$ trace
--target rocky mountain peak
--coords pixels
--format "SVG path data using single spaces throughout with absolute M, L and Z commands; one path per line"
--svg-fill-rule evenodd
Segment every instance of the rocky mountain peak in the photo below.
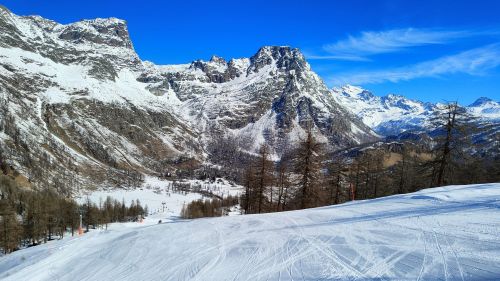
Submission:
M 133 49 L 133 47 L 129 34 L 126 21 L 115 18 L 98 18 L 91 20 L 84 20 L 74 23 L 66 25 L 62 28 L 58 37 L 61 39 L 77 43 L 92 42 L 92 43 L 108 45 L 114 47 L 124 47 L 129 49 Z
M 356 99 L 359 99 L 367 101 L 374 98 L 374 95 L 370 92 L 362 88 L 355 86 L 349 85 L 345 85 L 341 87 L 343 88 L 338 89 L 334 89 L 334 92 L 339 92 L 344 96 Z
M 288 70 L 292 70 L 301 71 L 309 68 L 304 56 L 298 48 L 292 48 L 288 46 L 265 46 L 261 48 L 256 54 L 250 58 L 251 66 L 249 70 L 250 71 L 256 72 L 263 67 L 271 64 L 275 62 L 277 67 L 281 69 Z
M 13 20 L 13 19 L 15 16 L 11 11 L 4 6 L 0 4 L 0 27 L 3 27 L 9 25 L 14 25 Z
M 210 62 L 220 64 L 222 65 L 226 65 L 227 63 L 225 59 L 216 55 L 213 55 L 210 60 Z
M 497 120 L 497 123 L 500 119 L 500 102 L 498 102 L 489 98 L 485 97 L 479 97 L 474 103 L 470 104 L 467 108 L 470 112 L 484 119 L 484 118 L 488 119 Z
M 481 97 L 479 98 L 471 104 L 468 106 L 472 107 L 476 107 L 481 106 L 490 102 L 493 102 L 493 100 L 489 98 L 485 97 Z
M 56 22 L 48 19 L 46 19 L 37 15 L 33 15 L 31 16 L 27 16 L 24 18 L 28 19 L 37 25 L 37 26 L 45 31 L 49 31 L 48 32 L 52 31 L 57 27 L 61 25 Z
M 4 6 L 0 4 L 0 16 L 5 16 L 11 14 L 10 10 Z
M 398 108 L 409 111 L 413 111 L 417 110 L 422 107 L 422 103 L 418 101 L 414 101 L 407 98 L 401 95 L 393 94 L 389 94 L 387 95 L 382 97 L 381 100 L 384 105 L 388 108 L 393 107 Z
M 136 64 L 138 57 L 133 48 L 129 35 L 126 22 L 116 18 L 101 18 L 90 20 L 84 20 L 68 24 L 61 24 L 51 20 L 34 15 L 26 16 L 19 16 L 12 13 L 4 7 L 0 9 L 0 46 L 13 47 L 36 52 L 43 56 L 53 60 L 68 63 L 74 60 L 82 59 L 83 56 L 91 56 L 99 52 L 103 52 L 118 58 L 117 65 L 130 64 Z

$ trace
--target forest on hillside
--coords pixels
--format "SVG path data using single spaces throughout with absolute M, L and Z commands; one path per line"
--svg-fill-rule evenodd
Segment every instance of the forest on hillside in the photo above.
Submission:
M 399 142 L 387 142 L 371 144 L 361 148 L 338 151 L 329 151 L 325 145 L 315 140 L 310 129 L 305 137 L 294 147 L 285 142 L 276 146 L 279 157 L 277 161 L 272 159 L 270 143 L 263 143 L 255 156 L 250 156 L 238 149 L 237 141 L 226 136 L 216 140 L 210 145 L 212 161 L 225 167 L 217 172 L 233 178 L 244 186 L 244 191 L 239 201 L 244 214 L 275 212 L 293 210 L 337 204 L 352 200 L 362 200 L 417 191 L 421 189 L 446 185 L 500 182 L 500 155 L 488 155 L 474 138 L 484 130 L 475 119 L 456 103 L 448 103 L 430 120 L 434 136 L 425 142 L 408 140 Z M 191 203 L 187 210 L 194 210 L 196 216 L 187 211 L 183 215 L 187 218 L 206 216 L 212 216 L 217 213 L 219 199 L 215 199 Z
M 80 225 L 80 215 L 82 222 L 82 230 L 87 232 L 92 228 L 107 228 L 109 223 L 116 222 L 136 221 L 148 214 L 148 206 L 142 206 L 139 200 L 132 201 L 129 205 L 108 197 L 98 204 L 92 202 L 87 198 L 84 204 L 79 204 L 73 199 L 61 195 L 49 188 L 37 191 L 20 187 L 10 176 L 6 175 L 9 171 L 5 165 L 1 165 L 2 171 L 0 175 L 0 247 L 4 254 L 23 248 L 38 245 L 54 239 L 60 239 L 67 235 L 75 236 Z

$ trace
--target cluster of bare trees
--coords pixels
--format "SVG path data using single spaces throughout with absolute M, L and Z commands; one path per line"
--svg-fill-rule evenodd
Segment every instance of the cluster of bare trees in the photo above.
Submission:
M 132 200 L 128 206 L 125 204 L 124 200 L 119 201 L 108 196 L 104 201 L 100 200 L 98 204 L 94 203 L 88 197 L 84 204 L 79 205 L 79 211 L 82 215 L 83 224 L 86 228 L 86 232 L 91 228 L 107 227 L 108 223 L 135 221 L 148 215 L 148 209 L 147 205 L 143 207 L 138 199 Z
M 280 211 L 313 207 L 322 205 L 324 187 L 321 183 L 322 179 L 322 167 L 323 149 L 322 145 L 316 142 L 311 131 L 308 131 L 306 138 L 295 148 L 284 150 L 279 160 L 274 162 L 271 158 L 270 147 L 266 144 L 261 145 L 258 156 L 243 170 L 245 191 L 241 198 L 242 208 L 246 214 Z
M 4 252 L 8 253 L 16 249 L 21 246 L 27 246 L 36 245 L 51 240 L 56 236 L 62 237 L 64 234 L 64 229 L 76 229 L 78 221 L 78 211 L 73 215 L 71 210 L 77 210 L 77 204 L 73 201 L 68 201 L 58 195 L 54 192 L 49 191 L 37 192 L 21 190 L 11 178 L 2 174 L 0 177 L 0 245 Z
M 375 149 L 366 151 L 354 159 L 350 168 L 350 183 L 356 187 L 356 199 L 370 198 L 416 191 L 423 188 L 455 184 L 466 184 L 490 182 L 498 182 L 500 178 L 500 155 L 487 155 L 481 154 L 482 144 L 473 139 L 483 132 L 482 125 L 463 108 L 454 103 L 449 103 L 442 106 L 430 120 L 430 124 L 433 129 L 431 133 L 432 137 L 428 149 L 418 143 L 412 142 L 399 143 L 397 151 L 398 160 L 391 164 L 384 158 L 387 154 L 385 150 Z
M 205 217 L 216 217 L 226 215 L 231 207 L 238 204 L 238 197 L 234 196 L 226 196 L 228 197 L 220 198 L 214 197 L 214 198 L 202 200 L 202 199 L 197 200 L 184 205 L 181 211 L 181 218 L 191 219 Z
M 9 253 L 19 248 L 32 246 L 62 237 L 67 234 L 74 235 L 79 226 L 80 220 L 80 215 L 82 215 L 83 224 L 86 229 L 106 226 L 110 222 L 134 220 L 147 214 L 147 207 L 142 207 L 139 201 L 134 201 L 127 207 L 124 202 L 119 202 L 108 197 L 98 205 L 87 200 L 84 204 L 80 204 L 51 190 L 35 191 L 20 188 L 10 176 L 0 174 L 0 247 L 4 253 Z

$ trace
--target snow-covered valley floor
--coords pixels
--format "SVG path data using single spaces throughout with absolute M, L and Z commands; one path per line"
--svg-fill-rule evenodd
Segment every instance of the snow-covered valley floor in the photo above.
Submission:
M 166 219 L 178 218 L 183 206 L 193 201 L 200 199 L 210 198 L 210 196 L 203 196 L 201 192 L 209 193 L 220 197 L 239 196 L 244 188 L 218 178 L 216 182 L 211 182 L 196 180 L 178 181 L 193 187 L 198 186 L 200 192 L 191 191 L 191 192 L 176 191 L 172 190 L 172 181 L 166 180 L 160 180 L 155 177 L 147 176 L 144 183 L 140 187 L 129 189 L 123 189 L 117 188 L 96 190 L 87 193 L 83 192 L 75 198 L 82 205 L 87 199 L 96 204 L 104 201 L 108 196 L 119 201 L 123 201 L 128 205 L 133 200 L 139 199 L 143 207 L 148 206 L 149 212 L 156 215 L 155 218 Z
M 444 187 L 424 190 L 416 193 L 293 212 L 201 219 L 189 221 L 178 220 L 156 225 L 157 217 L 148 218 L 145 224 L 114 224 L 106 231 L 93 231 L 81 237 L 69 238 L 22 250 L 0 258 L 0 279 L 5 280 L 196 280 L 460 280 L 500 280 L 500 183 L 492 184 Z

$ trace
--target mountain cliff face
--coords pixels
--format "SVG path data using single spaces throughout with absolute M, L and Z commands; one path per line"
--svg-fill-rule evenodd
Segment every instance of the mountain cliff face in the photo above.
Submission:
M 142 173 L 153 173 L 171 169 L 189 157 L 198 162 L 205 161 L 207 143 L 217 135 L 230 134 L 241 140 L 243 150 L 253 152 L 264 141 L 274 146 L 284 140 L 293 143 L 304 135 L 307 128 L 311 129 L 319 140 L 338 148 L 373 140 L 377 136 L 354 115 L 338 103 L 318 76 L 313 72 L 298 49 L 287 47 L 262 47 L 253 57 L 228 61 L 216 56 L 207 61 L 197 60 L 189 64 L 160 66 L 140 60 L 133 48 L 125 22 L 116 18 L 88 20 L 64 25 L 36 16 L 17 16 L 0 6 L 0 145 L 2 157 L 36 185 L 48 184 L 63 189 L 63 182 L 82 188 L 102 184 L 125 185 L 140 178 Z
M 198 60 L 190 64 L 185 65 L 152 67 L 140 77 L 141 81 L 149 82 L 148 89 L 155 94 L 174 92 L 181 103 L 180 107 L 183 118 L 191 121 L 201 132 L 222 131 L 229 131 L 241 138 L 246 139 L 249 146 L 244 149 L 252 150 L 267 137 L 271 143 L 286 138 L 295 141 L 305 134 L 304 129 L 311 127 L 318 139 L 337 147 L 360 143 L 373 139 L 374 135 L 369 128 L 336 102 L 323 82 L 311 69 L 298 49 L 276 46 L 262 48 L 249 59 L 233 59 L 228 62 L 215 56 L 208 62 Z

